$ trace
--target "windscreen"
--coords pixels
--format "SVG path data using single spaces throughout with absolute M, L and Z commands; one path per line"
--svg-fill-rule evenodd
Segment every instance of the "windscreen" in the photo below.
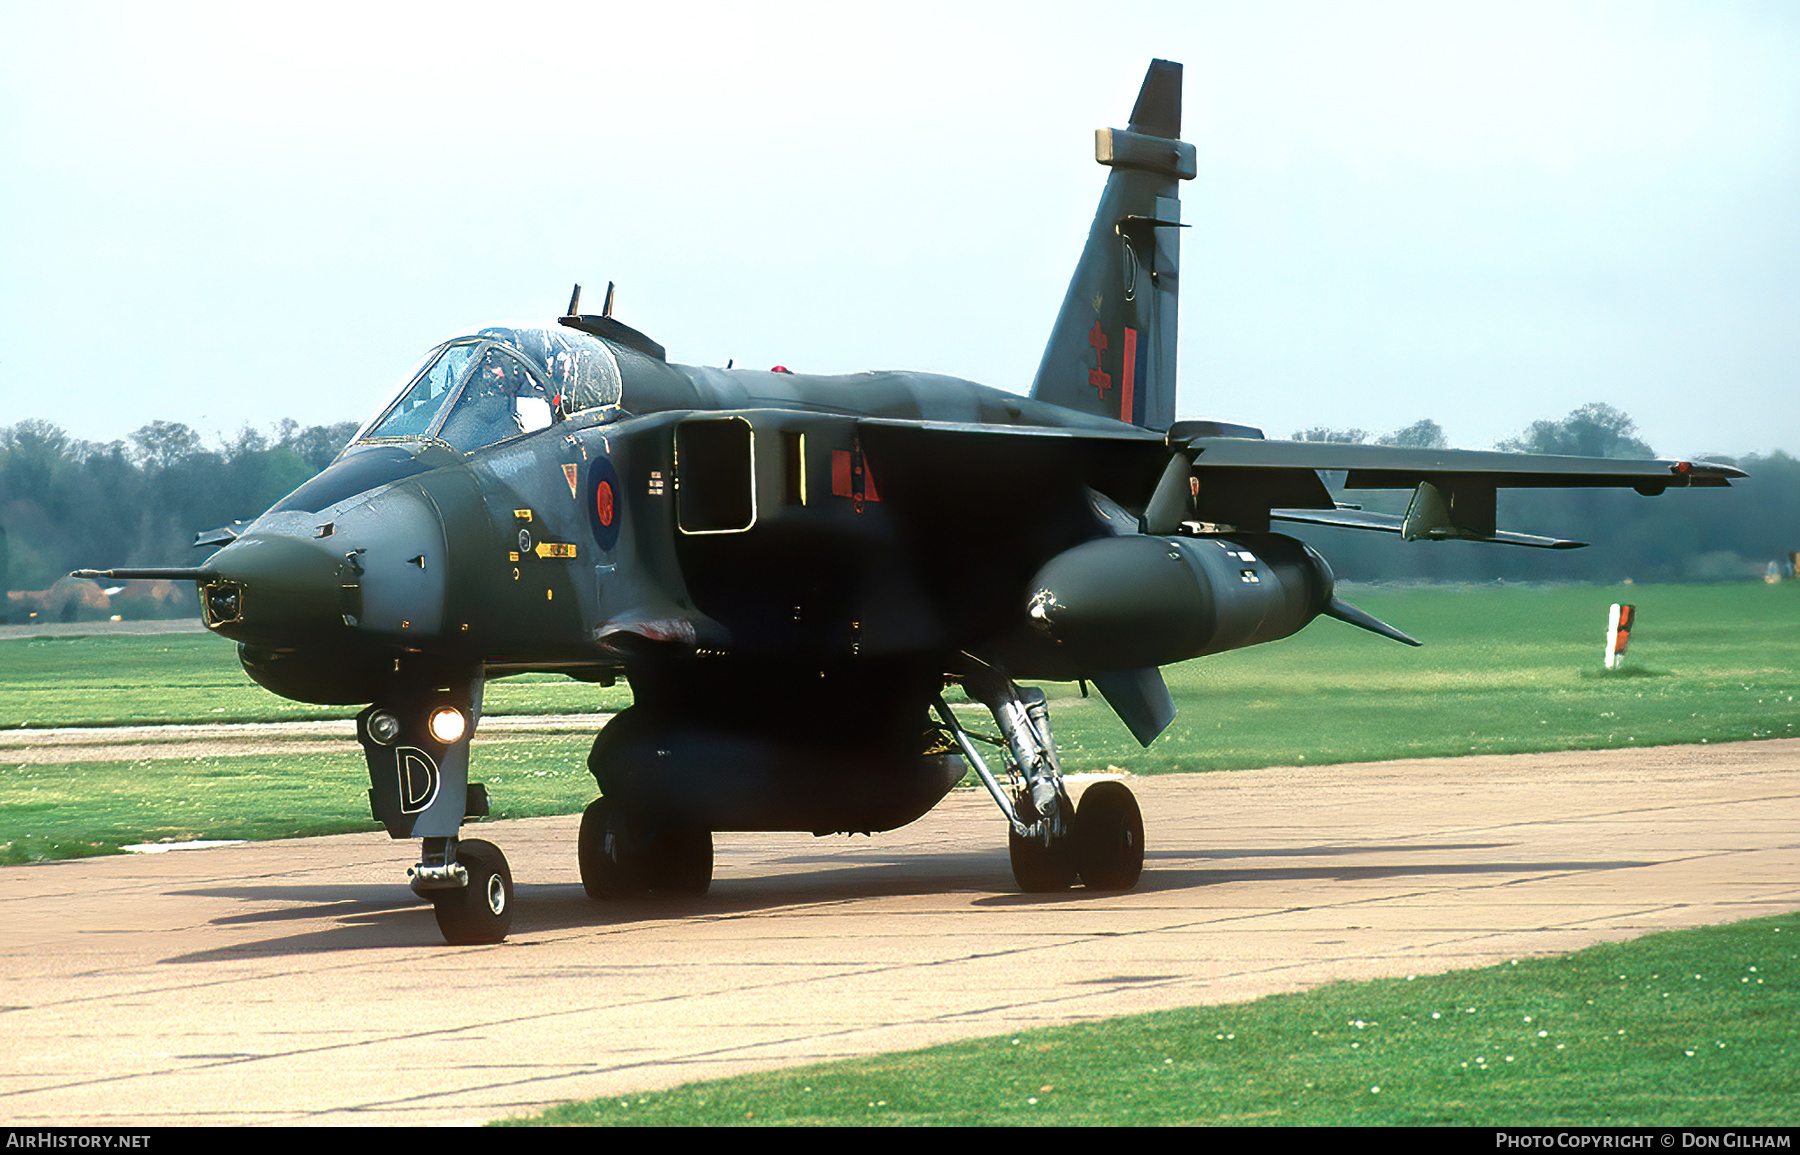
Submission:
M 482 328 L 476 336 L 454 340 L 430 355 L 392 404 L 357 436 L 358 442 L 434 438 L 466 452 L 546 427 L 575 413 L 618 405 L 622 382 L 616 359 L 604 342 L 575 331 L 520 325 L 498 325 Z
M 468 342 L 445 346 L 406 387 L 385 413 L 361 434 L 359 440 L 381 440 L 429 436 L 481 347 L 477 343 Z

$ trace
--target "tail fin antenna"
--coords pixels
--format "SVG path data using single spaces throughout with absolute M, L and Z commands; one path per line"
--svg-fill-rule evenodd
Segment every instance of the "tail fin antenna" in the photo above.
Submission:
M 1096 161 L 1111 168 L 1091 230 L 1052 330 L 1030 394 L 1033 398 L 1155 429 L 1166 429 L 1174 421 L 1175 407 L 1180 214 L 1178 182 L 1196 176 L 1195 147 L 1180 140 L 1182 65 L 1153 59 L 1125 130 L 1104 128 L 1096 130 Z

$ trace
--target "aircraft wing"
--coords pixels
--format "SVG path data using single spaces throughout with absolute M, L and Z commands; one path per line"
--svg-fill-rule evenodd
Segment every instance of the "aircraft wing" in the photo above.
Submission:
M 1080 445 L 1119 460 L 1143 461 L 1150 446 L 1161 443 L 1190 457 L 1193 473 L 1203 481 L 1234 481 L 1249 489 L 1302 494 L 1313 500 L 1294 503 L 1294 508 L 1333 509 L 1338 504 L 1294 475 L 1330 471 L 1345 472 L 1344 488 L 1413 488 L 1425 482 L 1459 489 L 1629 487 L 1649 497 L 1672 487 L 1718 487 L 1747 475 L 1732 466 L 1702 461 L 1597 458 L 1453 449 L 1424 449 L 1343 443 L 1286 441 L 1240 436 L 1181 436 L 1181 422 L 1167 435 L 1129 426 L 1040 426 L 863 417 L 857 427 L 870 442 L 934 443 L 940 447 L 995 448 L 1006 442 L 1035 445 L 1032 452 L 1053 454 Z
M 1171 436 L 1171 445 L 1191 460 L 1193 515 L 1200 521 L 1267 530 L 1270 519 L 1392 532 L 1408 540 L 1460 539 L 1549 548 L 1574 548 L 1582 542 L 1502 531 L 1496 528 L 1496 493 L 1501 488 L 1623 487 L 1650 497 L 1672 487 L 1725 486 L 1744 473 L 1732 467 L 1708 462 L 1612 459 L 1462 450 L 1441 450 L 1315 442 L 1276 441 L 1236 436 Z M 1319 478 L 1319 471 L 1343 471 L 1346 489 L 1414 489 L 1412 500 L 1403 517 L 1342 509 Z
M 892 515 L 911 528 L 919 556 L 941 564 L 940 584 L 979 599 L 977 586 L 1010 589 L 1008 582 L 969 583 L 966 552 L 942 547 L 949 541 L 988 541 L 982 561 L 990 570 L 1044 546 L 1025 531 L 1055 509 L 1092 509 L 1115 524 L 1115 532 L 1169 535 L 1196 521 L 1209 531 L 1267 533 L 1273 520 L 1393 532 L 1408 540 L 1460 539 L 1557 549 L 1578 547 L 1582 542 L 1503 531 L 1495 526 L 1496 494 L 1502 488 L 1626 486 L 1649 496 L 1671 487 L 1725 486 L 1744 473 L 1725 465 L 1661 460 L 1628 460 L 1267 440 L 1245 427 L 1204 424 L 1204 433 L 1186 436 L 1178 425 L 1166 435 L 1124 426 L 1038 426 L 866 418 L 857 421 L 858 436 Z M 1172 717 L 1173 706 L 1155 667 L 1091 677 L 1140 741 L 1148 742 Z M 1335 501 L 1319 472 L 1342 471 L 1350 488 L 1412 488 L 1412 499 L 1403 517 L 1348 508 Z M 1333 597 L 1326 614 L 1409 644 L 1417 641 Z M 1083 485 L 1112 499 L 1113 506 L 1081 496 Z
M 1089 441 L 1107 444 L 1157 445 L 1165 443 L 1164 435 L 1154 430 L 1111 422 L 1105 424 L 1057 426 L 1000 424 L 988 422 L 955 422 L 912 419 L 863 417 L 857 420 L 858 429 L 867 434 L 872 430 L 878 436 L 890 431 L 896 435 L 950 440 L 967 438 L 972 446 L 983 439 L 1026 438 L 1055 442 Z
M 1124 425 L 1054 427 L 866 418 L 857 423 L 861 437 L 879 463 L 895 471 L 922 469 L 938 478 L 987 472 L 990 480 L 1044 478 L 1048 472 L 1070 475 L 1130 507 L 1143 508 L 1145 531 L 1168 533 L 1188 519 L 1253 531 L 1268 531 L 1271 520 L 1391 532 L 1410 540 L 1459 539 L 1544 548 L 1575 548 L 1584 542 L 1499 530 L 1494 522 L 1498 489 L 1625 487 L 1650 497 L 1670 488 L 1727 486 L 1745 473 L 1730 466 L 1706 462 L 1596 458 L 1464 450 L 1446 450 L 1262 439 L 1247 427 L 1208 422 L 1179 423 L 1166 434 Z M 1342 471 L 1347 489 L 1413 489 L 1413 499 L 1404 517 L 1349 509 L 1337 502 L 1319 476 L 1321 471 Z

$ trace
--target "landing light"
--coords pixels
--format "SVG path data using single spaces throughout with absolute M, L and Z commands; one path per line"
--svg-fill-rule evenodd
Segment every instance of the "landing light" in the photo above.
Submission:
M 466 730 L 466 719 L 460 710 L 450 706 L 440 706 L 432 711 L 428 720 L 428 729 L 434 739 L 445 745 L 453 744 L 462 738 Z

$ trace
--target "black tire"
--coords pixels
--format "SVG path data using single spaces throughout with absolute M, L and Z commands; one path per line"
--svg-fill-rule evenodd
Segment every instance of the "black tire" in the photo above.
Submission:
M 481 840 L 468 840 L 457 843 L 456 860 L 468 873 L 468 885 L 462 888 L 432 892 L 434 911 L 442 935 L 451 945 L 478 945 L 499 943 L 505 939 L 512 921 L 514 890 L 509 866 L 501 851 L 491 843 Z
M 664 893 L 699 895 L 706 893 L 710 886 L 714 862 L 714 852 L 711 831 L 695 828 L 670 828 L 655 833 L 652 844 L 649 885 L 652 890 Z
M 584 889 L 590 898 L 599 901 L 627 897 L 642 893 L 646 887 L 639 855 L 634 855 L 630 834 L 612 813 L 604 796 L 591 803 L 584 813 L 578 837 L 578 864 Z
M 1054 839 L 1048 847 L 1036 838 L 1025 838 L 1009 830 L 1009 855 L 1015 880 L 1020 890 L 1029 893 L 1040 893 L 1066 890 L 1074 884 L 1078 873 L 1071 838 Z
M 1099 890 L 1129 890 L 1136 885 L 1142 873 L 1144 854 L 1144 827 L 1140 809 L 1130 789 L 1118 781 L 1106 781 L 1091 786 L 1082 797 L 1076 817 L 1074 834 L 1075 856 L 1080 876 L 1087 887 Z

